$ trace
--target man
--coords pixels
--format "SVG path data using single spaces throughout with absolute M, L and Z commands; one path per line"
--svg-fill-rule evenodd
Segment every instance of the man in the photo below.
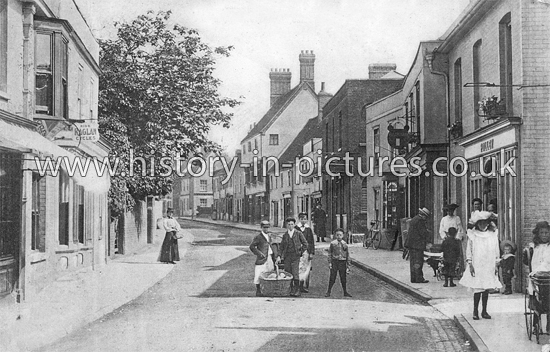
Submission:
M 256 296 L 260 297 L 263 296 L 260 287 L 260 277 L 263 273 L 274 270 L 274 268 L 272 256 L 274 252 L 271 246 L 272 242 L 271 238 L 268 232 L 270 225 L 269 221 L 265 220 L 261 222 L 261 230 L 260 234 L 256 235 L 249 247 L 252 252 L 257 256 L 255 264 L 255 272 L 254 283 L 256 286 Z
M 303 234 L 295 228 L 296 220 L 292 218 L 285 219 L 287 230 L 283 236 L 280 246 L 280 252 L 276 262 L 278 263 L 283 261 L 285 270 L 293 275 L 293 284 L 290 296 L 297 297 L 302 296 L 299 287 L 300 282 L 299 277 L 299 267 L 300 259 L 303 253 L 307 248 L 308 244 Z
M 300 231 L 304 236 L 308 244 L 307 250 L 308 254 L 307 260 L 302 259 L 302 263 L 306 268 L 309 267 L 309 270 L 305 270 L 307 274 L 303 280 L 300 280 L 300 291 L 304 293 L 308 293 L 309 285 L 309 274 L 311 270 L 311 264 L 313 257 L 315 253 L 315 244 L 314 235 L 312 230 L 307 223 L 308 217 L 307 213 L 302 212 L 298 214 L 299 222 L 297 226 L 296 224 L 296 229 Z
M 327 216 L 326 212 L 322 209 L 321 204 L 317 204 L 316 208 L 313 213 L 314 229 L 314 231 L 317 236 L 317 242 L 321 241 L 325 243 L 326 231 L 326 220 Z
M 431 213 L 426 207 L 419 209 L 419 212 L 410 222 L 407 239 L 405 245 L 409 249 L 410 261 L 410 271 L 411 283 L 426 283 L 430 281 L 424 279 L 422 268 L 424 261 L 424 251 L 428 242 L 430 242 L 429 233 L 426 222 Z

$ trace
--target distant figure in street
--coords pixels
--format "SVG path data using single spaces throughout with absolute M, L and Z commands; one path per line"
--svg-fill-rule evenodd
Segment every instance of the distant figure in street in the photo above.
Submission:
M 313 213 L 314 229 L 314 231 L 317 236 L 317 242 L 321 241 L 325 243 L 326 231 L 326 224 L 327 216 L 326 212 L 322 209 L 321 204 L 317 204 L 317 205 Z
M 453 227 L 447 228 L 447 236 L 442 244 L 443 258 L 443 273 L 445 278 L 445 282 L 443 287 L 455 287 L 453 280 L 456 275 L 456 270 L 460 259 L 461 249 L 461 242 L 456 237 L 457 229 Z
M 506 240 L 501 243 L 501 248 L 503 253 L 501 257 L 500 267 L 501 267 L 502 278 L 505 288 L 503 294 L 507 295 L 512 294 L 512 279 L 514 275 L 515 260 L 515 256 L 516 244 L 508 240 Z
M 284 265 L 285 270 L 293 275 L 293 283 L 290 295 L 294 297 L 299 297 L 301 294 L 299 287 L 300 282 L 299 277 L 299 267 L 300 259 L 304 252 L 308 249 L 308 244 L 303 234 L 295 228 L 296 220 L 292 218 L 285 219 L 287 230 L 283 236 L 280 246 L 280 252 L 276 262 L 277 264 L 282 261 Z
M 330 272 L 329 285 L 325 297 L 330 297 L 332 288 L 336 280 L 336 276 L 340 275 L 340 280 L 344 294 L 344 297 L 352 297 L 347 290 L 347 273 L 349 273 L 350 261 L 350 257 L 348 245 L 343 241 L 344 233 L 344 229 L 338 228 L 335 232 L 336 239 L 331 242 L 328 251 L 328 259 Z
M 481 316 L 485 319 L 492 319 L 487 310 L 487 306 L 489 290 L 502 287 L 498 277 L 498 271 L 497 266 L 500 261 L 500 252 L 498 240 L 498 231 L 491 222 L 491 213 L 486 211 L 475 211 L 470 221 L 474 224 L 474 228 L 468 230 L 468 240 L 466 256 L 468 267 L 459 283 L 464 286 L 470 288 L 474 293 L 474 299 L 473 320 L 479 320 L 478 308 L 480 299 L 482 300 L 482 311 Z
M 272 240 L 270 234 L 268 233 L 270 226 L 269 221 L 265 220 L 260 223 L 261 228 L 261 232 L 255 236 L 249 247 L 250 250 L 256 255 L 254 283 L 256 286 L 256 296 L 261 297 L 263 296 L 260 286 L 260 277 L 263 273 L 275 270 L 274 269 L 274 263 L 272 257 L 274 253 L 272 246 Z
M 307 223 L 308 213 L 303 212 L 298 215 L 299 219 L 298 225 L 296 225 L 296 229 L 302 232 L 308 244 L 307 249 L 307 258 L 305 251 L 301 260 L 300 269 L 300 291 L 304 293 L 308 293 L 309 285 L 309 277 L 310 275 L 313 256 L 315 253 L 315 242 L 314 235 L 312 230 Z
M 410 277 L 411 283 L 425 283 L 430 282 L 424 278 L 422 269 L 424 261 L 424 252 L 426 249 L 427 243 L 432 241 L 429 237 L 429 233 L 426 222 L 431 213 L 427 208 L 421 208 L 418 213 L 410 222 L 407 239 L 406 240 L 405 247 L 409 249 L 410 271 Z
M 172 208 L 167 208 L 166 218 L 163 219 L 162 224 L 166 232 L 164 240 L 161 247 L 160 255 L 158 260 L 161 262 L 175 264 L 175 262 L 180 260 L 179 254 L 178 241 L 177 233 L 182 230 L 177 220 L 172 217 L 174 212 Z

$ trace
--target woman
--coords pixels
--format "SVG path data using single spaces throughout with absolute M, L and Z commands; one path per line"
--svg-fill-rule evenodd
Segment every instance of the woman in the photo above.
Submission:
M 481 297 L 482 303 L 482 318 L 491 320 L 491 316 L 487 312 L 487 303 L 490 289 L 498 288 L 502 287 L 498 277 L 497 265 L 500 260 L 500 252 L 498 238 L 498 231 L 491 222 L 491 213 L 486 211 L 475 211 L 472 215 L 470 222 L 474 227 L 467 232 L 468 240 L 466 254 L 466 260 L 468 267 L 459 283 L 464 286 L 470 288 L 474 293 L 474 301 L 473 320 L 479 320 L 478 309 L 479 302 Z
M 550 224 L 546 221 L 539 221 L 533 230 L 533 242 L 528 246 L 530 247 L 523 250 L 523 263 L 530 266 L 530 276 L 537 276 L 541 275 L 541 272 L 550 272 Z M 546 331 L 550 332 L 550 315 L 548 315 L 548 309 L 547 304 L 535 307 L 534 290 L 531 280 L 529 280 L 528 291 L 530 295 L 530 300 L 529 304 L 532 309 L 535 308 L 542 314 L 547 314 L 547 322 Z M 550 299 L 548 290 L 549 286 L 540 286 L 539 297 L 541 298 L 540 301 L 545 302 Z
M 162 223 L 164 228 L 166 232 L 165 238 L 162 245 L 160 254 L 159 258 L 159 262 L 175 264 L 175 261 L 180 261 L 179 254 L 178 241 L 177 232 L 181 231 L 181 228 L 177 220 L 173 218 L 173 209 L 168 207 L 167 212 L 167 217 L 163 219 Z

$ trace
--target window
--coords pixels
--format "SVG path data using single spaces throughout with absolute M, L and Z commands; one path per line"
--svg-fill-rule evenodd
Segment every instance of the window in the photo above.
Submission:
M 248 152 L 251 152 L 252 150 L 251 146 L 251 142 L 249 140 L 248 145 Z
M 342 148 L 342 144 L 343 128 L 342 116 L 342 112 L 340 110 L 339 115 L 339 142 L 338 147 L 339 145 L 339 149 Z
M 68 118 L 68 42 L 66 38 L 63 34 L 64 24 L 57 22 L 49 22 L 35 21 L 36 25 L 35 48 L 36 81 L 35 86 L 35 95 L 36 113 L 50 115 L 57 117 Z
M 254 141 L 254 149 L 257 150 L 258 150 L 258 143 L 256 138 Z
M 383 181 L 383 211 L 382 226 L 385 228 L 389 228 L 397 226 L 397 182 L 393 182 Z
M 31 249 L 43 252 L 45 251 L 45 220 L 43 216 L 45 213 L 45 208 L 44 199 L 40 199 L 45 193 L 45 182 L 41 176 L 37 173 L 32 173 L 32 196 L 31 215 L 32 219 L 31 230 Z
M 454 97 L 455 103 L 454 101 L 455 115 L 455 122 L 462 122 L 462 69 L 461 58 L 458 58 L 454 64 Z
M 84 206 L 84 188 L 79 185 L 74 185 L 74 191 L 73 195 L 74 199 L 74 214 L 73 218 L 74 228 L 74 232 L 75 234 L 73 240 L 76 243 L 80 243 L 84 244 L 85 242 L 84 219 L 85 221 Z
M 58 173 L 59 181 L 59 245 L 69 245 L 69 176 L 62 170 Z
M 7 0 L 0 0 L 0 91 L 7 92 L 7 39 L 8 41 L 7 30 L 8 26 L 7 21 Z
M 78 119 L 83 119 L 83 100 L 84 94 L 83 77 L 84 77 L 82 64 L 78 64 L 78 86 L 77 93 L 78 91 L 77 106 L 77 114 L 79 114 L 75 117 Z
M 243 154 L 243 155 L 246 154 L 246 147 L 244 144 L 242 148 Z
M 0 150 L 0 170 L 2 170 L 2 175 L 0 179 L 0 257 L 13 257 L 17 256 L 19 249 L 18 243 L 20 243 L 20 230 L 21 219 L 20 206 L 15 206 L 21 203 L 21 155 L 14 153 L 7 153 Z M 4 280 L 1 276 L 6 274 L 0 275 L 0 282 Z M 4 292 L 3 287 L 0 287 L 0 292 Z
M 208 186 L 207 180 L 200 180 L 200 191 L 203 192 L 207 192 L 207 184 Z
M 278 134 L 270 134 L 269 139 L 269 144 L 272 145 L 278 145 L 279 143 L 279 138 Z
M 199 201 L 200 207 L 206 207 L 208 206 L 207 199 L 203 198 L 200 198 Z
M 480 92 L 479 85 L 475 84 L 480 82 L 481 77 L 481 66 L 482 64 L 481 59 L 482 41 L 478 40 L 473 47 L 473 65 L 474 99 L 473 103 L 474 105 L 474 112 L 478 112 L 478 103 L 481 99 L 480 98 Z M 474 127 L 475 129 L 479 128 L 480 123 L 479 118 L 477 113 L 474 113 L 475 118 L 474 121 Z
M 512 86 L 513 82 L 512 67 L 512 38 L 511 17 L 511 13 L 507 13 L 499 23 L 499 45 L 500 67 L 501 100 L 504 99 L 508 115 L 511 115 L 513 111 L 512 105 L 513 99 L 513 94 Z
M 288 171 L 288 186 L 291 186 L 292 184 L 292 175 L 291 171 Z
M 414 109 L 414 113 L 416 116 L 416 125 L 414 131 L 417 135 L 417 140 L 419 144 L 420 142 L 421 124 L 421 114 L 420 93 L 420 81 L 417 81 L 415 85 L 414 103 L 413 101 L 413 97 L 411 95 L 411 104 L 415 105 L 411 107 L 411 113 L 413 113 L 413 109 Z
M 373 142 L 374 158 L 375 158 L 374 163 L 375 166 L 378 166 L 379 162 L 380 152 L 380 128 L 376 126 L 373 130 L 373 134 L 374 134 L 373 138 Z

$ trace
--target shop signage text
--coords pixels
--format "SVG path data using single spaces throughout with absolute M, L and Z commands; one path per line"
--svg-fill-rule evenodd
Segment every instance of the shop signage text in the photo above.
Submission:
M 481 143 L 480 146 L 480 152 L 483 153 L 491 150 L 494 149 L 494 139 L 494 138 Z

